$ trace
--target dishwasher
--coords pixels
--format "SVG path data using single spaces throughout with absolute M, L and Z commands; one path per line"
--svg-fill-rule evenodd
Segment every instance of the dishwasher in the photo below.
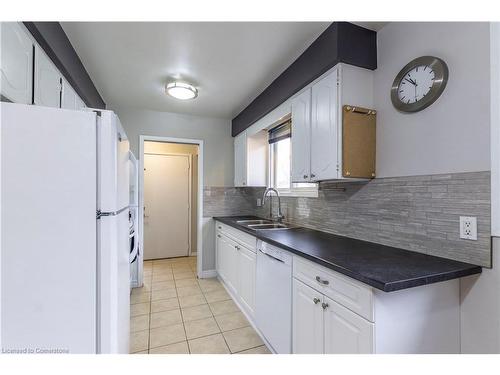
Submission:
M 257 243 L 256 292 L 256 322 L 259 329 L 275 352 L 279 354 L 287 354 L 291 353 L 292 328 L 292 255 L 281 249 L 259 240 Z

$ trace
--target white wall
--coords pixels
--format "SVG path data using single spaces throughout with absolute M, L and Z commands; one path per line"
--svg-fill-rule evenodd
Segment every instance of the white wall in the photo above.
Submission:
M 378 51 L 378 68 L 375 72 L 374 87 L 375 107 L 378 111 L 377 118 L 377 177 L 388 177 L 490 170 L 490 151 L 489 144 L 490 126 L 489 81 L 490 76 L 489 65 L 489 23 L 430 23 L 409 23 L 390 23 L 377 33 Z M 432 55 L 442 58 L 449 66 L 449 79 L 447 87 L 441 96 L 434 104 L 420 112 L 412 114 L 404 114 L 397 111 L 393 106 L 390 99 L 390 88 L 397 73 L 411 60 L 422 55 Z
M 482 275 L 461 279 L 461 353 L 500 353 L 500 238 L 493 236 L 492 249 L 492 269 L 483 269 Z M 499 220 L 500 220 L 499 207 L 500 202 L 498 198 L 500 186 L 500 164 L 498 160 L 500 153 L 500 110 L 498 105 L 500 98 L 500 23 L 492 23 L 490 38 L 490 57 L 491 85 L 490 89 L 491 95 L 489 99 L 491 104 L 491 163 L 492 169 L 491 173 L 492 187 L 492 235 L 498 236 Z
M 111 105 L 107 109 L 112 109 L 117 113 L 130 141 L 130 148 L 139 159 L 139 136 L 143 135 L 199 139 L 204 141 L 203 169 L 204 177 L 203 186 L 234 186 L 234 146 L 230 128 L 231 123 L 229 119 L 220 119 L 146 110 L 131 108 L 118 107 Z M 215 263 L 215 239 L 211 237 L 214 227 L 211 219 L 203 218 L 201 227 L 202 235 L 202 271 L 212 271 Z
M 233 140 L 230 129 L 231 124 L 229 119 L 223 119 L 211 118 L 164 112 L 109 106 L 117 113 L 130 141 L 131 149 L 139 159 L 139 136 L 144 135 L 199 139 L 204 140 L 204 186 L 234 186 L 233 153 Z

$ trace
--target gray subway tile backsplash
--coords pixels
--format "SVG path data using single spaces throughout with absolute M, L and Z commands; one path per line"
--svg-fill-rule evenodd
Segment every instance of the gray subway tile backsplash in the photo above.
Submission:
M 487 267 L 491 266 L 490 220 L 490 171 L 375 179 L 367 182 L 320 183 L 319 198 L 291 197 L 282 197 L 282 208 L 286 221 L 314 229 L 437 256 L 478 264 Z M 205 187 L 204 192 L 204 216 L 245 215 L 269 216 L 269 206 L 256 207 L 256 199 L 261 197 L 263 188 L 239 188 Z M 476 216 L 478 224 L 478 241 L 463 240 L 459 238 L 459 216 Z

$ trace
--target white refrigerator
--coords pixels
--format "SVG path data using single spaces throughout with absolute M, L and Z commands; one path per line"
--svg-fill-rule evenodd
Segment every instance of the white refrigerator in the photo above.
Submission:
M 9 103 L 0 103 L 1 166 L 1 305 L 0 346 L 3 353 L 129 353 L 129 302 L 130 298 L 129 229 L 129 173 L 128 160 L 129 142 L 117 116 L 112 111 L 96 110 L 77 111 Z

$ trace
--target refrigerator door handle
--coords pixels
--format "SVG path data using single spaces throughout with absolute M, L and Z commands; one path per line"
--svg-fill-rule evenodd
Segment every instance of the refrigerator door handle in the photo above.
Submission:
M 121 209 L 117 211 L 107 212 L 102 212 L 101 210 L 97 210 L 96 213 L 96 219 L 100 219 L 101 217 L 108 216 L 116 216 L 118 215 L 127 209 L 129 209 L 129 206 L 126 206 Z

